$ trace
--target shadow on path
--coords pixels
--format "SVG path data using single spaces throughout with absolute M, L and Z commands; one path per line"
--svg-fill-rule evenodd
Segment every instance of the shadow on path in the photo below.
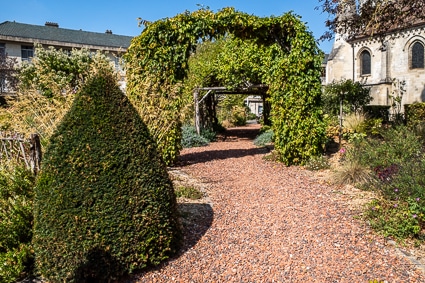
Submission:
M 193 164 L 209 162 L 209 161 L 233 158 L 240 158 L 246 156 L 262 154 L 268 153 L 270 150 L 264 147 L 259 148 L 241 149 L 213 150 L 215 149 L 206 150 L 199 152 L 187 153 L 180 156 L 178 166 L 187 166 Z M 218 142 L 228 143 L 233 142 L 237 142 L 243 140 L 254 140 L 259 133 L 259 127 L 239 127 L 237 128 L 233 128 L 227 129 L 225 133 L 218 137 Z
M 210 204 L 204 203 L 178 203 L 178 209 L 181 215 L 183 240 L 180 250 L 174 256 L 155 267 L 149 267 L 138 272 L 134 275 L 130 275 L 120 281 L 123 283 L 131 283 L 138 282 L 146 273 L 154 271 L 159 271 L 163 268 L 168 265 L 169 262 L 177 259 L 191 248 L 195 246 L 212 225 L 214 213 Z

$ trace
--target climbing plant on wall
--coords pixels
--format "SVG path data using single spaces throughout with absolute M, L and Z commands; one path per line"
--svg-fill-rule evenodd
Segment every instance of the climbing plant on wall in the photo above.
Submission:
M 255 50 L 253 56 L 259 64 L 251 73 L 238 74 L 237 70 L 242 69 L 236 66 L 244 60 L 233 60 L 229 63 L 222 63 L 219 74 L 227 74 L 225 78 L 232 78 L 227 83 L 230 89 L 250 77 L 269 85 L 269 94 L 272 107 L 272 121 L 276 136 L 275 147 L 283 162 L 289 165 L 302 163 L 311 156 L 319 154 L 322 149 L 325 127 L 321 117 L 320 102 L 321 87 L 320 82 L 320 69 L 322 55 L 312 35 L 298 17 L 290 12 L 277 17 L 259 17 L 234 10 L 233 8 L 225 8 L 215 13 L 208 9 L 202 9 L 192 12 L 187 12 L 151 23 L 143 22 L 145 28 L 141 34 L 134 39 L 126 55 L 128 80 L 127 88 L 128 95 L 136 106 L 157 142 L 165 161 L 170 164 L 177 158 L 180 148 L 182 109 L 187 104 L 183 89 L 188 80 L 188 60 L 196 51 L 197 46 L 201 43 L 209 40 L 214 42 L 225 37 L 232 37 L 230 44 L 249 42 L 249 48 Z

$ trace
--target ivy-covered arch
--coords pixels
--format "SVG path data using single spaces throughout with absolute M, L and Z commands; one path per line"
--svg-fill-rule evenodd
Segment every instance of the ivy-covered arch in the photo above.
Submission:
M 322 120 L 320 105 L 321 84 L 320 79 L 320 70 L 322 55 L 312 35 L 298 17 L 290 12 L 277 17 L 259 17 L 234 10 L 233 8 L 225 8 L 215 13 L 208 9 L 202 9 L 192 12 L 187 12 L 151 23 L 145 23 L 145 28 L 139 37 L 134 38 L 125 58 L 127 62 L 127 94 L 136 106 L 163 153 L 164 160 L 171 164 L 177 157 L 180 149 L 182 109 L 187 103 L 184 98 L 184 87 L 188 73 L 188 61 L 200 42 L 208 40 L 215 40 L 231 35 L 240 40 L 254 42 L 262 51 L 262 58 L 258 73 L 263 83 L 269 86 L 268 92 L 271 105 L 271 119 L 276 138 L 275 147 L 282 161 L 287 165 L 301 164 L 310 157 L 321 153 L 324 140 L 325 125 Z

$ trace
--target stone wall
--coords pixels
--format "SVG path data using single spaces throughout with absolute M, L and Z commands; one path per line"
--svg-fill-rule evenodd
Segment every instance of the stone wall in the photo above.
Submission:
M 411 55 L 411 45 L 419 40 L 425 47 L 425 25 L 417 27 L 413 27 L 402 32 L 393 33 L 389 34 L 382 38 L 369 38 L 360 39 L 348 42 L 338 35 L 336 36 L 332 51 L 327 62 L 326 83 L 343 79 L 350 79 L 363 82 L 367 85 L 372 87 L 371 92 L 374 99 L 371 104 L 374 105 L 391 105 L 392 101 L 390 96 L 396 94 L 397 89 L 393 84 L 394 79 L 407 82 L 405 86 L 406 91 L 402 99 L 402 105 L 425 101 L 425 69 L 410 69 Z M 360 55 L 363 50 L 367 50 L 371 55 L 371 74 L 367 75 L 361 75 L 361 64 Z

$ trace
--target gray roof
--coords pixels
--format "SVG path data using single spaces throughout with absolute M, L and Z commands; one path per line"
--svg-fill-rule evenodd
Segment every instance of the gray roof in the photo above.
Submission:
M 47 25 L 43 26 L 26 24 L 8 21 L 0 23 L 0 36 L 6 36 L 22 38 L 26 38 L 30 40 L 41 40 L 61 42 L 75 44 L 121 48 L 127 49 L 130 45 L 131 40 L 133 37 L 129 36 L 117 35 L 109 33 L 101 33 L 67 29 Z
M 328 57 L 327 60 L 328 61 L 330 61 L 334 59 L 334 58 L 337 54 L 341 48 L 343 46 L 339 45 L 339 46 L 335 48 L 335 45 L 333 45 L 331 52 Z

